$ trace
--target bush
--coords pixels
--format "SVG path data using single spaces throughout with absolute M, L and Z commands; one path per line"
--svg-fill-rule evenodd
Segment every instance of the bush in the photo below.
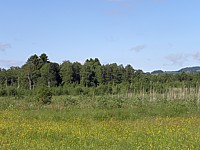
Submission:
M 124 107 L 124 99 L 122 98 L 117 98 L 105 97 L 101 97 L 101 98 L 97 100 L 97 105 L 99 108 L 103 108 L 104 110 L 104 108 L 108 109 L 113 108 L 120 108 Z
M 67 97 L 64 103 L 66 104 L 64 105 L 69 107 L 70 106 L 74 106 L 78 104 L 78 100 L 75 99 L 71 97 Z
M 6 96 L 6 90 L 4 89 L 0 89 L 0 96 Z
M 19 88 L 20 89 L 15 90 L 17 91 L 15 95 L 15 99 L 23 99 L 24 97 L 25 90 L 24 92 L 24 90 Z
M 17 95 L 17 92 L 16 88 L 12 87 L 13 86 L 10 86 L 6 87 L 6 95 L 9 96 L 13 96 Z
M 83 91 L 84 92 L 82 88 L 83 87 L 78 86 L 76 87 L 75 87 L 74 91 L 75 91 L 74 95 L 82 95 Z
M 63 90 L 62 87 L 53 87 L 52 90 L 52 94 L 55 96 L 59 96 L 63 94 Z
M 40 87 L 38 90 L 37 95 L 37 99 L 38 101 L 43 103 L 44 104 L 50 104 L 51 102 L 52 97 L 52 93 L 49 87 L 48 87 L 42 86 L 44 87 Z

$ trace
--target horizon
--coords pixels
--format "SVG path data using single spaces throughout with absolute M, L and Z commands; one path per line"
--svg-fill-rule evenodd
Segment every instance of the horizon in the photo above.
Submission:
M 155 71 L 161 71 L 168 72 L 172 72 L 176 71 L 174 72 L 187 68 L 191 68 L 200 67 L 200 65 L 198 66 L 187 66 L 179 68 L 176 70 L 164 70 L 160 69 L 149 71 L 145 71 L 140 68 L 135 68 L 130 64 L 125 64 L 127 65 L 116 63 L 117 62 L 107 63 L 102 63 L 100 59 L 96 57 L 94 58 L 88 58 L 81 62 L 79 61 L 75 61 L 65 60 L 60 63 L 53 61 L 50 60 L 48 56 L 48 59 L 50 62 L 57 63 L 60 65 L 65 61 L 70 61 L 71 63 L 78 62 L 82 64 L 83 66 L 85 62 L 85 61 L 91 59 L 96 59 L 96 58 L 100 61 L 101 65 L 105 65 L 115 63 L 118 65 L 123 65 L 123 67 L 127 67 L 125 66 L 130 65 L 134 68 L 133 69 L 137 70 L 141 70 L 145 73 L 151 73 Z M 5 66 L 5 68 L 1 67 L 3 68 L 0 67 L 0 69 L 6 69 L 6 70 L 12 67 L 20 67 L 20 68 L 25 64 L 27 60 L 20 66 L 11 66 L 6 68 Z M 42 54 L 39 55 L 37 54 L 33 54 L 29 56 L 29 58 L 34 55 L 37 55 L 38 57 Z M 47 56 L 49 55 L 45 53 Z
M 199 43 L 200 35 L 199 27 L 200 23 L 198 16 L 200 13 L 199 7 L 200 1 L 196 0 L 188 2 L 189 1 L 155 0 L 90 0 L 80 1 L 82 0 L 68 1 L 62 0 L 56 1 L 52 0 L 46 1 L 33 0 L 28 2 L 24 0 L 13 1 L 11 0 L 2 0 L 0 8 L 0 16 L 2 20 L 0 27 L 0 68 L 9 68 L 12 66 L 17 66 L 21 67 L 31 55 L 35 54 L 39 55 L 45 52 L 48 56 L 50 61 L 60 63 L 66 60 L 73 62 L 77 61 L 81 63 L 90 58 L 98 58 L 102 64 L 109 64 L 114 63 L 121 64 L 125 66 L 129 64 L 135 69 L 140 69 L 146 72 L 151 72 L 156 70 L 173 71 L 187 67 L 200 66 L 200 47 Z

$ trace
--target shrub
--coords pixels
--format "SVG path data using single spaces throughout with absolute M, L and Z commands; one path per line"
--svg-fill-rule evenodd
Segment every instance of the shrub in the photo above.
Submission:
M 13 86 L 10 86 L 6 87 L 6 95 L 9 96 L 13 96 L 17 95 L 17 92 L 16 88 L 12 87 Z
M 100 108 L 104 108 L 108 109 L 113 108 L 122 108 L 124 105 L 124 99 L 122 98 L 117 98 L 105 97 L 101 97 L 101 98 L 97 100 L 97 106 Z
M 1 90 L 0 88 L 0 96 L 6 96 L 6 90 L 2 88 Z
M 78 104 L 78 100 L 75 99 L 70 96 L 71 97 L 67 97 L 65 101 L 65 106 L 66 106 L 70 107 L 68 106 L 74 106 Z
M 38 89 L 37 95 L 37 99 L 38 101 L 43 103 L 44 104 L 50 104 L 51 103 L 52 93 L 50 88 L 45 86 L 41 87 Z

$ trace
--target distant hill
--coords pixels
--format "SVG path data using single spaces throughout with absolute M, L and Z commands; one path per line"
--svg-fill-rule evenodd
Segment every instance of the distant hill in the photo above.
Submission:
M 200 72 L 200 66 L 195 66 L 197 67 L 188 67 L 180 69 L 178 72 L 183 73 L 181 72 L 193 73 Z
M 197 66 L 193 67 L 189 67 L 183 68 L 177 71 L 168 71 L 156 70 L 150 73 L 153 74 L 163 74 L 164 73 L 175 74 L 184 72 L 189 73 L 195 73 L 200 72 L 200 66 Z
M 161 74 L 166 73 L 164 71 L 160 70 L 156 70 L 150 73 L 153 74 Z

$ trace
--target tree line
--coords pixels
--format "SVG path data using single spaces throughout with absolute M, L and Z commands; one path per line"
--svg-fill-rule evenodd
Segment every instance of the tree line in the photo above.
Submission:
M 116 63 L 108 64 L 101 64 L 99 58 L 92 58 L 88 59 L 82 64 L 78 62 L 62 61 L 64 62 L 60 64 L 50 61 L 45 53 L 44 53 L 39 56 L 35 54 L 31 56 L 27 59 L 26 63 L 20 67 L 11 67 L 8 69 L 0 68 L 0 96 L 10 96 L 15 95 L 19 93 L 19 91 L 23 91 L 22 93 L 26 95 L 32 93 L 40 87 L 46 86 L 52 89 L 54 95 L 79 95 L 83 94 L 85 95 L 89 94 L 102 95 L 106 94 L 139 93 L 141 92 L 150 93 L 152 89 L 159 93 L 163 93 L 167 89 L 172 88 L 199 88 L 200 77 L 200 73 L 192 73 L 171 74 L 165 73 L 156 75 L 148 73 L 145 73 L 141 70 L 137 70 L 133 68 L 130 64 L 125 66 Z

